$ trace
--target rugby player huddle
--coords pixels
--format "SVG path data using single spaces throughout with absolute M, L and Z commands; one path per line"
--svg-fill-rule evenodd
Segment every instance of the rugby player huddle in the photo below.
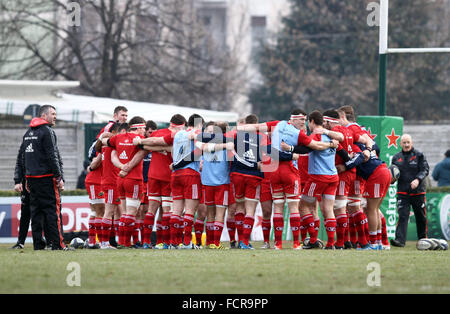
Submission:
M 256 115 L 250 115 L 238 122 L 236 127 L 230 128 L 226 122 L 205 122 L 201 116 L 194 114 L 187 119 L 177 113 L 172 117 L 168 128 L 157 130 L 156 123 L 135 116 L 126 123 L 127 111 L 125 107 L 116 107 L 113 120 L 102 130 L 93 146 L 92 160 L 86 180 L 86 188 L 89 194 L 92 212 L 89 222 L 89 248 L 109 249 L 131 247 L 147 249 L 202 249 L 202 233 L 206 231 L 206 249 L 225 249 L 220 240 L 224 227 L 230 236 L 230 248 L 253 249 L 250 238 L 255 220 L 256 206 L 261 202 L 262 214 L 263 248 L 270 248 L 270 235 L 273 228 L 275 250 L 283 249 L 284 209 L 289 210 L 289 221 L 293 242 L 293 249 L 343 249 L 376 250 L 389 249 L 384 218 L 379 208 L 391 182 L 391 174 L 385 163 L 378 158 L 379 149 L 367 131 L 356 123 L 354 110 L 350 105 L 334 110 L 314 111 L 307 115 L 302 109 L 294 109 L 288 120 L 259 123 Z M 319 208 L 322 213 L 327 239 L 326 245 L 317 237 L 320 225 Z M 156 242 L 151 236 L 156 223 Z M 306 121 L 311 134 L 307 135 Z

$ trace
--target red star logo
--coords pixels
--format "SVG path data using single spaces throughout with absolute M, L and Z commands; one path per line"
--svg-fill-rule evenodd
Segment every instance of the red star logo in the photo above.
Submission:
M 395 146 L 395 148 L 398 148 L 397 142 L 400 137 L 400 136 L 395 135 L 395 131 L 393 127 L 390 135 L 385 135 L 388 140 L 389 140 L 388 147 L 389 149 L 391 146 Z
M 373 134 L 371 131 L 371 129 L 369 126 L 368 130 L 369 136 L 373 139 L 375 139 L 377 136 L 377 134 Z

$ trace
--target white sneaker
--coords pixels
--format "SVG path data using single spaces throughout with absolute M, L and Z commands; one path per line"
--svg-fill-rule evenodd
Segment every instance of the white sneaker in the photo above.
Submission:
M 187 249 L 193 249 L 193 245 L 194 244 L 190 243 L 187 245 L 186 245 L 183 243 L 182 243 L 177 247 L 180 249 L 186 250 Z
M 270 243 L 268 242 L 264 242 L 264 243 L 261 247 L 261 249 L 270 249 Z
M 102 250 L 114 250 L 118 249 L 114 247 L 109 244 L 104 244 L 106 245 L 101 245 L 100 248 Z

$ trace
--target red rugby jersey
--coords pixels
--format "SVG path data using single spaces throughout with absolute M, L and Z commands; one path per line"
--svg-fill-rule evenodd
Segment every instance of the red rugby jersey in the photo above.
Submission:
M 85 184 L 96 185 L 101 185 L 102 176 L 102 172 L 103 162 L 101 162 L 99 167 L 98 167 L 92 171 L 90 171 L 87 175 L 85 180 Z
M 131 161 L 136 153 L 140 151 L 140 147 L 133 145 L 133 139 L 137 137 L 144 138 L 143 136 L 133 133 L 126 133 L 122 134 L 118 134 L 109 139 L 109 144 L 112 148 L 116 150 L 119 160 L 123 165 Z M 143 164 L 142 159 L 128 174 L 125 178 L 130 179 L 143 180 L 142 170 Z
M 116 185 L 116 183 L 120 170 L 119 168 L 115 167 L 111 161 L 111 157 L 112 147 L 107 146 L 103 146 L 102 149 L 102 169 L 103 167 L 102 176 L 102 185 Z
M 169 167 L 172 162 L 172 154 L 167 152 L 152 152 L 152 161 L 149 168 L 148 178 L 156 179 L 162 181 L 170 182 L 172 172 Z M 167 128 L 165 129 L 161 129 L 153 132 L 150 137 L 163 137 L 171 135 L 172 131 Z

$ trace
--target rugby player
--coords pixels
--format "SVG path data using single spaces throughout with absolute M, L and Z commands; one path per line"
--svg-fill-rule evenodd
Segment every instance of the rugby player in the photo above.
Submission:
M 282 234 L 284 223 L 283 214 L 285 201 L 287 202 L 290 213 L 290 222 L 294 240 L 293 249 L 302 249 L 299 238 L 300 232 L 300 216 L 298 204 L 299 200 L 301 182 L 297 170 L 294 166 L 293 162 L 287 158 L 283 160 L 277 155 L 282 151 L 281 144 L 283 142 L 292 147 L 299 145 L 306 146 L 312 149 L 324 150 L 338 145 L 332 142 L 323 142 L 314 140 L 308 137 L 303 130 L 305 126 L 306 118 L 306 113 L 300 109 L 294 109 L 291 113 L 290 121 L 272 121 L 261 124 L 243 126 L 241 129 L 246 130 L 256 129 L 262 132 L 267 132 L 271 133 L 271 154 L 272 162 L 268 171 L 273 171 L 270 177 L 274 207 L 273 224 L 275 236 L 275 249 L 279 250 L 282 249 Z M 311 214 L 312 222 L 314 225 L 314 220 Z
M 143 193 L 142 160 L 147 152 L 132 144 L 135 137 L 142 138 L 144 137 L 146 121 L 141 117 L 134 117 L 130 120 L 128 132 L 123 134 L 118 134 L 108 139 L 102 139 L 103 146 L 109 146 L 116 150 L 119 160 L 122 164 L 120 168 L 124 175 L 123 179 L 120 182 L 118 188 L 125 196 L 125 213 L 121 218 L 121 222 L 124 227 L 124 241 L 123 245 L 126 247 L 131 247 L 131 235 L 135 227 L 137 210 L 138 211 Z M 138 152 L 140 160 L 134 167 L 129 163 Z
M 355 150 L 356 154 L 353 158 L 345 162 L 345 169 L 357 167 L 357 174 L 361 177 L 366 180 L 364 195 L 367 200 L 367 216 L 369 228 L 369 243 L 365 245 L 361 245 L 360 250 L 382 250 L 383 248 L 382 244 L 377 242 L 377 232 L 381 225 L 381 218 L 379 214 L 379 208 L 387 192 L 392 180 L 390 172 L 385 163 L 379 159 L 375 151 L 362 144 L 357 143 L 360 150 Z
M 88 233 L 89 235 L 87 248 L 92 249 L 96 249 L 101 247 L 97 243 L 97 237 L 100 241 L 102 230 L 102 218 L 104 214 L 105 208 L 104 191 L 103 193 L 101 185 L 102 169 L 102 155 L 97 153 L 96 152 L 96 157 L 92 159 L 91 163 L 87 169 L 88 173 L 85 179 L 85 186 L 89 196 L 91 212 L 88 224 L 89 229 Z
M 156 212 L 161 205 L 162 211 L 161 229 L 162 239 L 158 238 L 158 244 L 154 247 L 157 249 L 168 249 L 170 242 L 170 221 L 172 204 L 171 189 L 171 171 L 170 166 L 173 162 L 172 158 L 172 154 L 166 151 L 155 151 L 152 155 L 152 161 L 150 165 L 148 177 L 149 208 L 147 214 L 148 215 L 146 224 L 149 228 L 153 226 Z M 165 136 L 174 136 L 176 132 L 185 128 L 186 120 L 182 115 L 176 114 L 171 118 L 169 128 L 160 129 L 152 133 L 150 137 L 142 140 L 142 144 L 146 150 L 150 150 L 156 146 L 168 146 L 164 139 Z

